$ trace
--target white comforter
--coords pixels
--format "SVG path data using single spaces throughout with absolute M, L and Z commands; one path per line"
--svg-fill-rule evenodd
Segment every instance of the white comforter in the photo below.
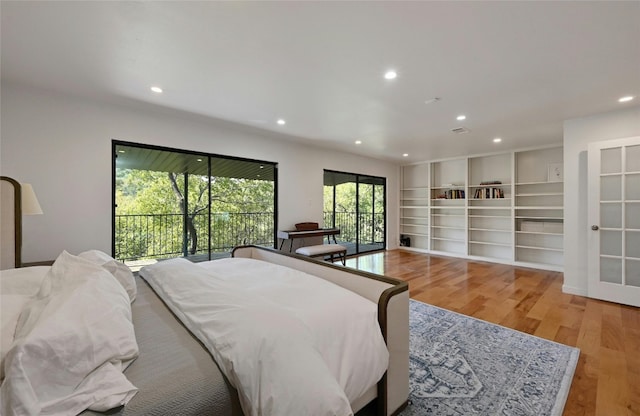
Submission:
M 243 410 L 246 415 L 353 415 L 349 402 L 359 397 L 382 377 L 388 365 L 388 353 L 377 320 L 377 305 L 356 294 L 324 280 L 289 268 L 252 259 L 233 258 L 195 264 L 183 259 L 168 260 L 142 269 L 140 273 L 181 320 L 207 347 L 231 383 L 238 389 Z

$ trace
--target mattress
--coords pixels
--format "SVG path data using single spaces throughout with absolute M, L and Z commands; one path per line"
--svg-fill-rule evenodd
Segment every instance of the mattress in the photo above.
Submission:
M 202 415 L 231 416 L 242 415 L 236 391 L 227 381 L 211 356 L 202 345 L 177 319 L 167 308 L 143 279 L 136 277 L 138 292 L 137 298 L 132 304 L 132 313 L 140 355 L 125 371 L 125 375 L 140 390 L 126 406 L 111 410 L 106 414 L 128 416 Z M 81 415 L 102 415 L 106 413 L 85 411 Z

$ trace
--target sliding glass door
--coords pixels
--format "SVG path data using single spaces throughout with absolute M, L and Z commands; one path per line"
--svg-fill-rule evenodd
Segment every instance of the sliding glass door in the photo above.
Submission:
M 165 258 L 182 257 L 197 261 L 229 256 L 230 250 L 237 245 L 252 244 L 274 247 L 276 231 L 276 187 L 277 167 L 274 163 L 213 155 L 113 141 L 114 212 L 113 223 L 113 252 L 116 258 L 134 267 Z
M 340 243 L 346 246 L 348 255 L 356 254 L 384 249 L 386 245 L 386 199 L 386 178 L 324 170 L 324 227 L 339 227 L 341 231 L 339 238 Z

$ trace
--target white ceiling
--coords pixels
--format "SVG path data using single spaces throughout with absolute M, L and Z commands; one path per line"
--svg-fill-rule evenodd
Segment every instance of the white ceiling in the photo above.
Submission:
M 558 143 L 562 140 L 562 120 L 640 105 L 640 2 L 321 2 L 1 2 L 1 82 L 26 84 L 129 105 L 165 107 L 281 133 L 294 140 L 402 163 Z M 394 81 L 383 80 L 383 73 L 392 67 L 399 75 Z M 616 102 L 622 95 L 635 95 L 637 99 L 624 105 Z M 463 125 L 472 132 L 458 136 L 450 130 Z M 158 95 L 148 90 L 153 85 L 161 86 L 165 93 Z M 424 104 L 431 97 L 441 97 L 438 103 Z M 455 121 L 458 114 L 466 114 L 466 121 Z M 283 127 L 275 123 L 278 118 L 287 119 Z M 504 140 L 500 145 L 491 141 L 497 136 Z

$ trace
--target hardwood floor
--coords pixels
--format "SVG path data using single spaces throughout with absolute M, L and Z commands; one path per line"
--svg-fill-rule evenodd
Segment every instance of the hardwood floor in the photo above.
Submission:
M 347 266 L 408 281 L 411 298 L 564 344 L 579 347 L 581 353 L 563 415 L 592 415 L 615 416 L 640 415 L 640 308 L 631 307 L 562 293 L 563 274 L 555 272 L 422 254 L 400 250 L 393 250 L 347 259 Z

